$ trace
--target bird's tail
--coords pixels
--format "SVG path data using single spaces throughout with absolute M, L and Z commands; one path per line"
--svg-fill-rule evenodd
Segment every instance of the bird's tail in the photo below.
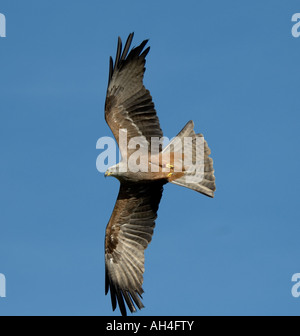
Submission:
M 189 121 L 179 133 L 164 149 L 162 153 L 165 154 L 169 153 L 170 157 L 173 157 L 173 161 L 175 164 L 171 165 L 172 170 L 170 174 L 168 174 L 168 179 L 171 183 L 186 187 L 206 195 L 213 198 L 215 189 L 216 191 L 213 164 L 213 160 L 209 156 L 211 152 L 202 134 L 196 134 L 194 131 L 194 125 L 193 121 Z M 179 160 L 174 159 L 174 156 L 179 157 Z

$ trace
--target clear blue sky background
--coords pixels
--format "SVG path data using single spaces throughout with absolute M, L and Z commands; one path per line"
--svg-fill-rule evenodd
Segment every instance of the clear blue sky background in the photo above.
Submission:
M 0 10 L 7 18 L 7 37 L 0 40 L 0 270 L 7 278 L 7 298 L 0 298 L 0 315 L 112 315 L 110 298 L 104 296 L 104 234 L 118 191 L 118 180 L 104 178 L 96 169 L 96 159 L 100 152 L 96 147 L 97 138 L 112 135 L 104 120 L 104 103 L 107 83 L 109 55 L 115 55 L 118 34 L 125 40 L 129 32 L 135 31 L 134 46 L 149 37 L 151 50 L 147 58 L 146 86 L 151 91 L 165 135 L 172 138 L 190 118 L 195 121 L 196 131 L 204 134 L 212 150 L 217 186 L 216 199 L 211 199 L 190 190 L 173 185 L 166 186 L 152 242 L 146 252 L 146 270 L 144 280 L 144 309 L 137 315 L 300 315 L 300 300 L 291 296 L 292 274 L 300 272 L 299 170 L 300 118 L 300 40 L 291 35 L 292 15 L 300 10 L 299 1 L 106 1 L 91 0 L 87 1 L 23 1 L 1 0 Z

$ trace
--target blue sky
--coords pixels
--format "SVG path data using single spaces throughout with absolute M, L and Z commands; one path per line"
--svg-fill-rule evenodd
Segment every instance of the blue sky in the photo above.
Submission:
M 0 178 L 0 272 L 6 276 L 7 298 L 0 298 L 0 315 L 112 315 L 110 298 L 104 296 L 104 234 L 118 191 L 118 180 L 104 178 L 96 169 L 96 159 L 100 152 L 95 146 L 99 137 L 112 135 L 104 120 L 104 103 L 107 83 L 109 55 L 115 55 L 118 35 L 125 39 L 130 32 L 135 31 L 134 46 L 146 38 L 150 39 L 151 50 L 147 57 L 145 84 L 152 94 L 164 134 L 172 138 L 190 118 L 195 122 L 196 131 L 204 134 L 212 151 L 217 187 L 215 198 L 211 199 L 190 190 L 174 185 L 166 185 L 153 239 L 146 253 L 146 270 L 144 278 L 144 309 L 137 315 L 300 315 L 300 300 L 291 296 L 292 274 L 300 272 L 299 170 L 300 84 L 300 39 L 292 36 L 292 14 L 300 12 L 299 1 L 154 1 L 150 2 L 134 1 L 15 1 L 1 0 L 0 11 L 7 19 L 7 38 L 0 38 L 0 137 L 1 155 Z

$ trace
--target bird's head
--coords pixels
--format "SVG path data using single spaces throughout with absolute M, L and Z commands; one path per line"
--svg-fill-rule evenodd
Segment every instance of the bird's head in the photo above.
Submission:
M 116 174 L 116 167 L 114 166 L 109 168 L 108 168 L 105 173 L 105 177 L 110 176 L 115 176 Z
M 126 175 L 126 170 L 127 166 L 126 163 L 125 163 L 121 161 L 117 164 L 108 168 L 105 173 L 105 177 L 110 176 L 111 176 L 115 177 L 119 179 L 123 177 L 123 175 Z

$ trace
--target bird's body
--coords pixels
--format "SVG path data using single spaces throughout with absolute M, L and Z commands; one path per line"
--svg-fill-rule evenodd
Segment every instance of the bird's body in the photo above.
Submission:
M 115 62 L 110 58 L 109 80 L 105 105 L 105 118 L 113 133 L 119 145 L 122 157 L 120 163 L 108 169 L 105 175 L 116 177 L 120 182 L 120 189 L 114 209 L 106 229 L 105 246 L 105 289 L 106 295 L 110 289 L 113 310 L 118 302 L 122 315 L 126 315 L 126 308 L 124 299 L 131 312 L 137 311 L 135 305 L 140 309 L 144 307 L 141 300 L 144 268 L 144 252 L 152 238 L 157 212 L 162 195 L 164 185 L 169 182 L 195 190 L 212 198 L 215 190 L 215 180 L 212 160 L 209 156 L 210 151 L 202 134 L 196 134 L 193 129 L 195 125 L 190 120 L 177 136 L 166 148 L 162 149 L 162 139 L 163 135 L 150 93 L 143 85 L 143 77 L 145 69 L 145 57 L 149 51 L 149 47 L 144 50 L 147 40 L 143 41 L 139 46 L 129 51 L 133 36 L 133 32 L 128 38 L 123 51 L 121 39 L 119 38 Z M 201 159 L 194 162 L 200 151 L 198 143 L 201 144 Z M 125 137 L 121 141 L 120 130 L 125 130 Z M 190 147 L 185 146 L 185 139 L 190 139 Z M 139 149 L 138 164 L 136 158 L 137 148 Z
M 145 162 L 144 170 L 133 171 L 128 167 L 128 163 L 124 161 L 121 161 L 117 164 L 109 168 L 105 174 L 107 176 L 113 176 L 120 180 L 120 182 L 128 182 L 133 181 L 138 182 L 138 181 L 146 183 L 148 181 L 150 182 L 156 180 L 165 180 L 166 183 L 170 181 L 174 178 L 174 175 L 178 177 L 183 175 L 183 172 L 174 172 L 174 167 L 178 165 L 179 159 L 174 158 L 174 155 L 163 155 L 161 151 L 159 154 L 150 155 L 148 152 L 147 155 L 140 156 L 140 161 Z

